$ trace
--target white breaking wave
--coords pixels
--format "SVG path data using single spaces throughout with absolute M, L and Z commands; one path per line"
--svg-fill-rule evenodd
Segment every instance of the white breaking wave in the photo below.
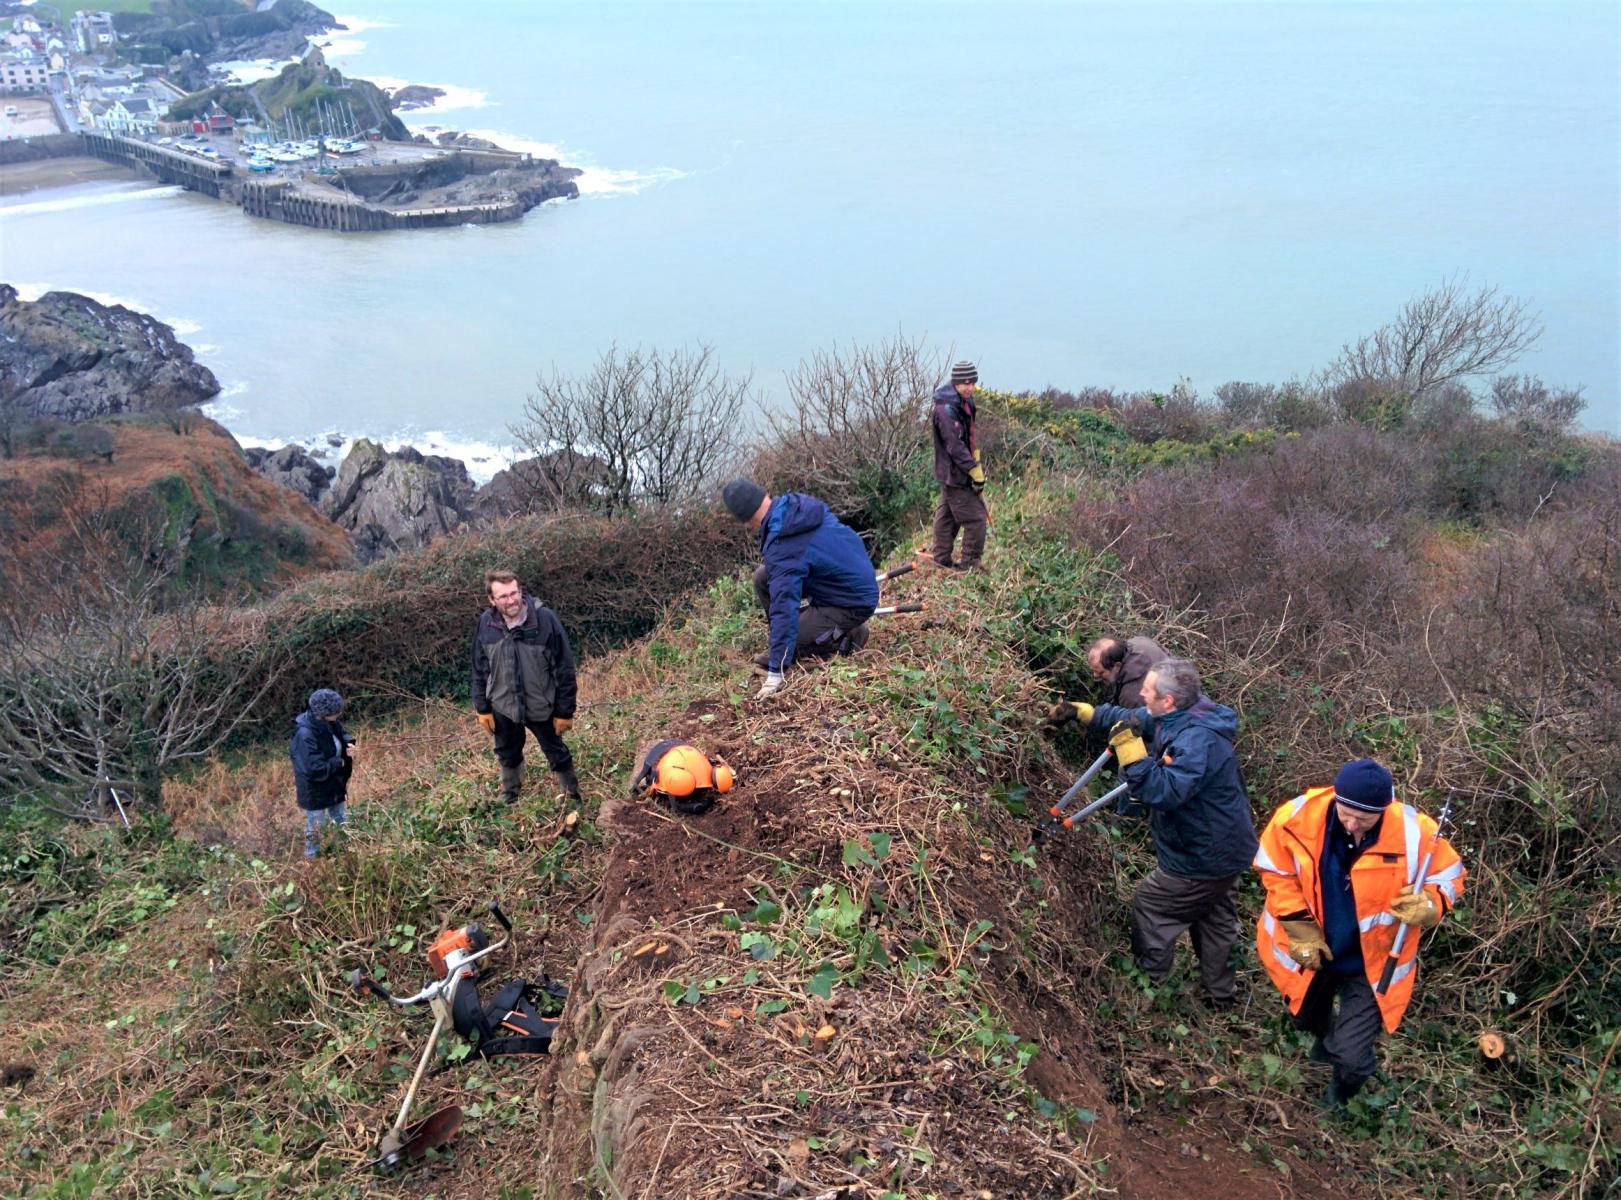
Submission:
M 687 176 L 689 172 L 673 167 L 658 167 L 645 170 L 607 168 L 592 163 L 587 156 L 576 155 L 558 144 L 548 143 L 493 129 L 470 129 L 463 131 L 470 136 L 486 139 L 505 149 L 529 153 L 538 157 L 557 159 L 565 166 L 577 168 L 583 172 L 576 182 L 582 195 L 605 197 L 633 195 L 651 187 L 669 183 Z
M 51 213 L 156 198 L 165 198 L 183 193 L 185 189 L 177 185 L 158 185 L 158 186 L 71 196 L 56 199 L 0 205 L 0 219 L 44 213 Z
M 235 60 L 216 64 L 210 68 L 211 72 L 222 73 L 230 83 L 244 85 L 255 83 L 278 75 L 283 68 L 295 60 L 290 59 L 280 60 Z
M 358 39 L 329 36 L 325 36 L 325 40 L 320 37 L 310 39 L 312 44 L 320 47 L 329 63 L 335 60 L 359 55 L 366 49 L 367 43 Z
M 324 451 L 318 460 L 336 466 L 348 455 L 359 437 L 366 436 L 393 452 L 410 445 L 425 455 L 445 456 L 463 461 L 474 483 L 482 485 L 525 453 L 521 448 L 477 439 L 468 439 L 438 430 L 380 436 L 352 435 L 333 430 L 324 430 L 305 437 L 263 437 L 231 429 L 232 436 L 245 448 L 277 449 L 290 444 L 297 444 L 309 451 Z M 204 414 L 229 426 L 230 418 L 242 416 L 239 409 L 221 402 L 230 391 L 228 386 L 219 399 L 203 407 Z M 331 437 L 342 437 L 341 445 L 333 447 Z
M 378 20 L 372 20 L 354 16 L 335 14 L 335 20 L 346 29 L 336 32 L 345 32 L 353 34 L 361 33 L 371 29 L 390 28 L 397 28 L 394 23 Z

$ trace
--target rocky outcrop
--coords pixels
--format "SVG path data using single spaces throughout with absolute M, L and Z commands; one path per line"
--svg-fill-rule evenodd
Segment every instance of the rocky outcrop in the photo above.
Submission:
M 318 507 L 351 536 L 357 558 L 366 563 L 393 552 L 418 548 L 467 523 L 472 515 L 474 486 L 462 461 L 439 456 L 426 456 L 409 446 L 393 453 L 364 437 L 355 443 Z
M 388 93 L 390 108 L 397 111 L 408 111 L 429 108 L 446 95 L 444 89 L 423 85 L 407 85 Z
M 151 316 L 120 306 L 105 306 L 85 296 L 67 292 L 49 292 L 35 302 L 22 301 L 13 287 L 0 283 L 0 402 L 25 417 L 77 421 L 123 413 L 169 410 L 205 402 L 221 390 L 213 372 L 195 361 L 191 349 L 176 339 L 172 328 Z
M 518 461 L 498 473 L 476 493 L 473 504 L 475 515 L 480 521 L 489 522 L 532 513 L 553 511 L 566 507 L 585 507 L 599 493 L 607 478 L 606 466 L 601 459 L 564 450 L 538 457 Z
M 300 445 L 290 444 L 274 450 L 261 447 L 248 448 L 243 452 L 249 464 L 256 472 L 278 485 L 302 496 L 313 504 L 317 504 L 329 487 L 336 472 L 334 468 L 320 464 Z

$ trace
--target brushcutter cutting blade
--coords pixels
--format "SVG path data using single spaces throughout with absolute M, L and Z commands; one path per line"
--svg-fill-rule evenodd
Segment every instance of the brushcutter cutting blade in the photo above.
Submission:
M 406 1129 L 402 1144 L 403 1153 L 414 1162 L 421 1160 L 429 1150 L 438 1149 L 449 1143 L 457 1134 L 463 1119 L 463 1111 L 459 1106 L 451 1105 L 437 1111 Z
M 377 1147 L 377 1157 L 368 1164 L 385 1172 L 422 1161 L 429 1151 L 441 1148 L 450 1142 L 459 1130 L 463 1117 L 462 1108 L 452 1105 L 438 1110 L 426 1118 L 408 1127 L 402 1132 L 391 1130 L 382 1138 Z

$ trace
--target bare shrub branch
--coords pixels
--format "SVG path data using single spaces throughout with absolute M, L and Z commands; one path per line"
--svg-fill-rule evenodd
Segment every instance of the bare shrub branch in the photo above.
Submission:
M 612 515 L 645 508 L 663 509 L 685 504 L 712 491 L 733 465 L 740 423 L 751 380 L 723 375 L 709 345 L 671 351 L 609 348 L 586 376 L 571 378 L 553 373 L 537 379 L 536 390 L 525 401 L 522 420 L 511 427 L 515 439 L 536 457 L 514 467 L 514 484 L 530 511 L 583 506 Z
M 771 442 L 756 455 L 754 469 L 759 481 L 773 491 L 804 489 L 821 496 L 846 520 L 867 531 L 886 527 L 918 501 L 919 490 L 928 491 L 927 457 L 930 445 L 927 421 L 932 392 L 944 374 L 945 358 L 919 341 L 898 334 L 877 344 L 838 346 L 812 354 L 786 375 L 790 404 L 787 410 L 763 413 Z
M 1323 383 L 1330 389 L 1363 398 L 1371 391 L 1417 399 L 1447 383 L 1499 370 L 1513 363 L 1539 339 L 1544 328 L 1523 300 L 1503 294 L 1494 285 L 1467 292 L 1467 277 L 1453 277 L 1434 290 L 1411 299 L 1392 322 L 1344 347 L 1339 357 L 1323 372 Z

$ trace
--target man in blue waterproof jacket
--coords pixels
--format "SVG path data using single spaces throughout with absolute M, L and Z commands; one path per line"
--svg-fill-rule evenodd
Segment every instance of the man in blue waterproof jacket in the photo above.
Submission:
M 1106 732 L 1134 801 L 1147 807 L 1157 865 L 1137 888 L 1132 901 L 1132 950 L 1137 965 L 1158 985 L 1170 973 L 1180 934 L 1189 931 L 1200 969 L 1203 1000 L 1214 1007 L 1227 1007 L 1236 1001 L 1236 978 L 1228 959 L 1240 933 L 1234 889 L 1259 847 L 1250 804 L 1234 751 L 1237 712 L 1204 696 L 1198 674 L 1191 661 L 1167 658 L 1153 666 L 1143 680 L 1141 708 L 1072 703 L 1080 722 Z
M 754 575 L 755 591 L 769 623 L 769 650 L 754 661 L 768 672 L 756 699 L 771 696 L 782 686 L 785 671 L 797 658 L 849 654 L 865 645 L 868 635 L 867 622 L 877 605 L 878 587 L 874 569 L 859 535 L 839 521 L 821 499 L 794 491 L 774 498 L 752 480 L 738 478 L 725 485 L 721 498 L 733 518 L 759 530 L 763 562 Z

